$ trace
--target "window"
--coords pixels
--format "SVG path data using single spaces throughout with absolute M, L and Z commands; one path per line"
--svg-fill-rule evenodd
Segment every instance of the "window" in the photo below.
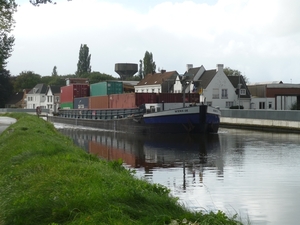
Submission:
M 219 89 L 213 89 L 213 94 L 212 98 L 215 99 L 219 99 Z
M 152 93 L 156 92 L 155 91 L 155 89 L 152 89 Z
M 265 109 L 265 102 L 259 102 L 259 109 Z
M 272 102 L 269 102 L 269 106 L 268 106 L 270 110 L 272 107 Z
M 233 102 L 228 102 L 230 101 L 226 102 L 226 108 L 231 108 L 229 107 L 233 106 Z
M 240 95 L 246 95 L 246 89 L 240 89 Z
M 222 99 L 227 99 L 228 97 L 227 89 L 222 89 Z

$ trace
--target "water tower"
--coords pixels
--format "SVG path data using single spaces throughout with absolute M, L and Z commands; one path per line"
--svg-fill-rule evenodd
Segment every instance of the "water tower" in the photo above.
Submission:
M 124 80 L 129 77 L 132 77 L 138 70 L 138 64 L 132 63 L 116 63 L 115 66 L 115 72 L 118 73 L 122 80 Z

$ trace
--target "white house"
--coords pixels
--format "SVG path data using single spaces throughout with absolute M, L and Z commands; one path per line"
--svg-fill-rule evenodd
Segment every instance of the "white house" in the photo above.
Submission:
M 60 87 L 58 86 L 48 85 L 46 93 L 46 100 L 42 106 L 45 108 L 49 109 L 49 111 L 50 113 L 55 112 L 57 112 L 60 104 Z
M 35 87 L 28 92 L 26 98 L 27 102 L 26 107 L 28 109 L 36 109 L 36 107 L 46 108 L 45 101 L 46 101 L 46 97 L 47 85 L 43 84 L 37 84 Z
M 250 93 L 242 76 L 228 76 L 224 73 L 223 68 L 223 64 L 217 64 L 216 69 L 212 70 L 205 70 L 204 66 L 193 68 L 189 63 L 188 70 L 184 76 L 189 76 L 192 81 L 188 87 L 187 86 L 186 92 L 198 92 L 203 94 L 205 99 L 206 104 L 213 106 L 217 106 L 221 108 L 228 108 L 239 105 L 244 107 L 246 109 L 250 109 L 251 98 Z
M 134 86 L 136 94 L 137 93 L 181 93 L 181 84 L 179 76 L 179 74 L 175 71 L 166 72 L 165 70 L 162 70 L 161 73 L 155 73 L 146 75 L 146 77 L 141 80 L 136 86 Z

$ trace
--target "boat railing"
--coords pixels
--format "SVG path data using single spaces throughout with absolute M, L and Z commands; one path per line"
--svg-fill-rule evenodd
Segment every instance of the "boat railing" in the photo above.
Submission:
M 86 119 L 103 120 L 116 119 L 120 118 L 124 118 L 132 116 L 142 116 L 145 112 L 145 110 L 140 108 L 130 108 L 126 109 L 63 109 L 59 110 L 59 116 L 62 117 L 74 119 Z

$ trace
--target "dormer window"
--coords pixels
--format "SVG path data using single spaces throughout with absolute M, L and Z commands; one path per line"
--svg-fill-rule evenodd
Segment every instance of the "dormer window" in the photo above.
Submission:
M 158 81 L 153 82 L 156 84 L 157 82 Z
M 147 80 L 146 82 L 143 84 L 147 84 Z

